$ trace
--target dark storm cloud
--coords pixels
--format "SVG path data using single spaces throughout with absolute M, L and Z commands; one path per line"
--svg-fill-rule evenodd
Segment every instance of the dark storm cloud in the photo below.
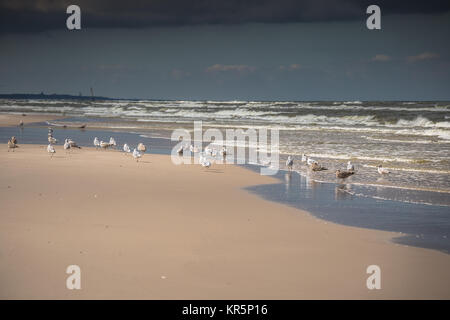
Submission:
M 52 0 L 0 0 L 0 32 L 37 32 L 65 28 L 66 12 L 67 5 L 76 4 L 81 7 L 82 15 L 82 27 L 112 28 L 116 27 L 129 28 L 139 28 L 153 26 L 174 26 L 212 24 L 235 24 L 256 22 L 267 23 L 308 22 L 363 19 L 367 5 L 376 4 L 381 7 L 383 15 L 390 14 L 421 14 L 444 13 L 450 10 L 450 1 L 430 0 L 409 1 L 405 0 L 394 1 L 390 0 L 343 0 L 339 1 L 327 0 L 251 0 L 247 1 L 237 0 L 152 0 L 148 1 L 138 0 L 122 0 L 118 1 L 102 0 L 57 1 Z

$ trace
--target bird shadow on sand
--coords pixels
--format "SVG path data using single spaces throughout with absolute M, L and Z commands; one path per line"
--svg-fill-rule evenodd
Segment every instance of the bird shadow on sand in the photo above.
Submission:
M 202 172 L 211 173 L 224 173 L 223 171 L 216 169 L 207 169 L 209 170 L 205 170 Z

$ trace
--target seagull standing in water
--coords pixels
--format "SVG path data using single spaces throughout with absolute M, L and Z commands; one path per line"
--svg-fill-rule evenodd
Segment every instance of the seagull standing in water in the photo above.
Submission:
M 97 137 L 95 137 L 93 143 L 96 148 L 99 148 L 100 146 L 100 142 Z
M 50 155 L 52 158 L 53 156 L 56 152 L 53 146 L 51 145 L 53 144 L 49 144 L 47 147 L 47 151 Z
M 109 144 L 111 147 L 116 147 L 117 145 L 115 139 L 112 137 L 110 137 Z
M 146 147 L 143 143 L 139 143 L 137 147 L 137 150 L 140 152 L 144 152 L 146 151 Z
M 142 157 L 142 154 L 135 148 L 133 151 L 132 155 L 135 160 L 136 158 L 137 163 L 138 161 L 138 159 Z
M 391 172 L 387 169 L 382 167 L 382 165 L 379 165 L 377 171 L 378 169 L 378 173 L 384 175 L 384 174 L 388 174 Z
M 286 163 L 286 165 L 291 172 L 293 165 L 293 158 L 290 156 L 288 156 Z
M 347 166 L 347 171 L 354 171 L 354 165 L 350 162 L 352 161 L 348 161 Z
M 336 173 L 336 177 L 339 178 L 344 179 L 354 174 L 354 171 L 345 171 L 337 170 Z

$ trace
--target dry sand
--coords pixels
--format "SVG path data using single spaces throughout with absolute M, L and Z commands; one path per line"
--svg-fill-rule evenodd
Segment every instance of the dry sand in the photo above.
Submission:
M 300 210 L 265 200 L 240 189 L 249 185 L 278 182 L 272 179 L 233 165 L 217 165 L 207 170 L 197 165 L 174 165 L 167 155 L 145 155 L 138 164 L 129 156 L 113 151 L 101 151 L 85 148 L 66 154 L 59 145 L 55 156 L 51 160 L 45 146 L 23 145 L 12 154 L 5 145 L 0 154 L 0 298 L 63 299 L 93 298 L 148 299 L 291 299 L 318 298 L 345 299 L 450 298 L 450 255 L 431 250 L 397 245 L 389 241 L 396 234 L 337 225 L 320 220 Z M 82 290 L 66 290 L 66 267 L 73 264 L 81 266 Z M 366 267 L 373 264 L 381 266 L 381 290 L 368 290 L 366 286 Z

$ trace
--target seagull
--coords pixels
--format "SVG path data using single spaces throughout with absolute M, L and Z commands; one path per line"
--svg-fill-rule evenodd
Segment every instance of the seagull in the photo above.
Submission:
M 318 165 L 318 162 L 315 160 L 311 158 L 307 158 L 309 157 L 305 158 L 307 159 L 306 161 L 309 166 L 312 166 L 314 164 Z
M 53 156 L 56 152 L 54 148 L 51 143 L 47 146 L 47 152 L 50 153 L 51 157 L 53 157 Z
M 135 160 L 136 158 L 137 163 L 138 161 L 138 159 L 142 157 L 142 154 L 135 148 L 133 151 L 132 155 Z
M 223 146 L 221 151 L 221 155 L 224 156 L 228 155 L 227 154 L 227 150 L 225 146 Z
M 96 148 L 100 147 L 100 142 L 97 137 L 95 137 L 93 143 Z
M 15 136 L 12 136 L 11 138 L 11 142 L 15 144 L 17 144 L 17 140 Z
M 313 171 L 318 171 L 327 170 L 327 168 L 323 167 L 316 161 L 315 161 L 310 165 L 310 169 Z
M 202 166 L 203 167 L 209 168 L 211 166 L 211 162 L 206 159 L 202 154 L 200 157 L 200 163 Z
M 127 153 L 130 153 L 131 151 L 129 146 L 127 146 L 129 145 L 125 143 L 123 146 L 123 151 Z
M 48 135 L 48 142 L 51 144 L 55 144 L 59 141 L 58 140 L 54 138 L 54 137 L 50 135 L 49 137 Z
M 286 166 L 287 166 L 289 170 L 292 170 L 293 164 L 293 158 L 290 156 L 288 156 L 288 158 L 286 162 Z
M 387 169 L 382 167 L 382 165 L 379 165 L 378 168 L 378 173 L 381 174 L 388 174 L 391 172 Z
M 66 139 L 66 140 L 69 144 L 71 148 L 77 148 L 81 149 L 81 147 L 79 147 L 76 143 L 76 142 L 71 139 Z
M 100 141 L 100 147 L 104 149 L 108 148 L 110 146 L 109 143 L 102 141 Z
M 301 162 L 302 161 L 303 162 L 307 162 L 308 158 L 306 155 L 307 154 L 302 154 Z
M 69 150 L 71 148 L 71 144 L 69 143 L 68 139 L 65 139 L 64 148 L 64 150 Z
M 114 146 L 115 147 L 117 145 L 115 139 L 112 137 L 110 137 L 109 144 L 110 146 Z
M 336 177 L 339 178 L 345 179 L 346 178 L 354 174 L 354 171 L 345 171 L 337 170 L 336 173 Z
M 347 166 L 347 171 L 354 171 L 354 165 L 350 162 L 352 161 L 348 161 Z
M 137 150 L 140 152 L 144 152 L 146 151 L 146 147 L 143 143 L 139 143 L 137 147 Z
M 205 153 L 207 154 L 212 155 L 212 150 L 210 146 L 206 146 L 208 147 L 205 147 Z
M 8 139 L 8 153 L 10 149 L 13 149 L 13 151 L 14 153 L 14 149 L 17 148 L 18 147 L 16 143 L 13 141 L 18 141 L 14 138 L 16 137 L 12 137 L 9 141 Z

